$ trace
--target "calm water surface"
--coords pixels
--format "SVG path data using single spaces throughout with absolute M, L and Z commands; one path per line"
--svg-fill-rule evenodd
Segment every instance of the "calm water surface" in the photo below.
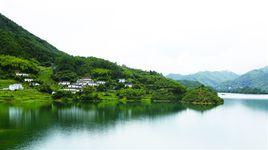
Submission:
M 31 149 L 35 150 L 72 149 L 174 149 L 255 149 L 268 149 L 268 100 L 241 98 L 239 96 L 228 98 L 228 95 L 224 94 L 225 100 L 224 105 L 219 106 L 212 108 L 197 107 L 166 104 L 162 104 L 144 105 L 138 104 L 111 106 L 102 107 L 98 106 L 91 106 L 81 107 L 77 106 L 61 107 L 51 106 L 35 109 L 28 109 L 0 104 L 0 149 Z

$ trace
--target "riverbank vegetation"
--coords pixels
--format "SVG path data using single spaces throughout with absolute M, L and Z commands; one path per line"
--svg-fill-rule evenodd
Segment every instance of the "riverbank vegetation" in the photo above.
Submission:
M 0 90 L 0 102 L 6 103 L 18 106 L 31 107 L 29 108 L 36 107 L 37 107 L 50 104 L 53 102 L 50 94 L 43 93 L 38 91 L 38 90 L 31 88 L 26 88 L 28 89 L 13 91 L 6 91 Z

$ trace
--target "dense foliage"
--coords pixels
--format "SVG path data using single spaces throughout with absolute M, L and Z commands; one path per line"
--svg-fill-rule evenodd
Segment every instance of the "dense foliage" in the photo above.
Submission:
M 201 83 L 197 81 L 185 80 L 178 80 L 179 83 L 190 89 L 197 88 L 201 86 L 203 85 Z
M 188 91 L 184 97 L 183 97 L 182 101 L 183 103 L 200 104 L 223 104 L 223 99 L 222 99 L 218 97 L 216 92 L 213 89 L 202 86 Z
M 57 59 L 53 68 L 54 68 L 54 74 L 53 78 L 57 81 L 66 80 L 75 80 L 79 77 L 88 76 L 90 75 L 92 78 L 99 79 L 103 79 L 107 80 L 112 79 L 117 79 L 121 77 L 123 77 L 122 72 L 122 68 L 116 64 L 103 59 L 101 59 L 93 57 L 87 57 L 89 58 L 83 57 L 78 57 L 63 55 Z
M 15 73 L 15 71 L 19 71 L 27 73 L 37 74 L 39 71 L 38 65 L 34 62 L 29 60 L 19 58 L 12 56 L 0 55 L 0 78 L 7 78 L 14 77 Z
M 122 99 L 124 98 L 130 100 L 140 100 L 146 96 L 146 91 L 142 89 L 133 89 L 129 88 L 127 89 L 122 89 L 117 92 L 117 94 L 118 98 Z

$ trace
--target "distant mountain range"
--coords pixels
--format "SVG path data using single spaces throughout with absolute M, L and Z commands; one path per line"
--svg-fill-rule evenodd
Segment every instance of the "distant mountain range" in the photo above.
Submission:
M 239 89 L 248 88 L 256 88 L 261 90 L 265 92 L 268 92 L 268 66 L 266 66 L 266 67 L 258 69 L 253 70 L 246 73 L 242 75 L 234 80 L 225 82 L 216 88 L 218 90 L 222 90 L 222 91 Z
M 217 87 L 222 83 L 228 81 L 233 80 L 239 77 L 240 76 L 232 72 L 226 71 L 202 71 L 204 72 L 200 72 L 193 74 L 188 75 L 172 74 L 167 75 L 167 78 L 170 78 L 176 80 L 182 80 L 197 81 L 207 86 L 216 87 Z
M 268 66 L 266 66 L 266 67 L 250 71 L 240 76 L 232 72 L 226 71 L 216 71 L 212 72 L 208 71 L 200 72 L 193 74 L 188 75 L 172 74 L 167 75 L 167 77 L 178 81 L 181 80 L 197 81 L 207 86 L 210 86 L 219 91 L 225 92 L 229 92 L 250 93 L 267 93 L 268 91 Z

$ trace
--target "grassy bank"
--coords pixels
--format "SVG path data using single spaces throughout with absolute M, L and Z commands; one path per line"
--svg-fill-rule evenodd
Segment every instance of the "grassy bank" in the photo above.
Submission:
M 8 103 L 14 105 L 18 106 L 31 107 L 38 107 L 43 105 L 47 105 L 53 102 L 52 101 L 51 95 L 43 93 L 40 92 L 35 89 L 30 89 L 29 87 L 29 89 L 14 91 L 5 91 L 1 90 L 0 93 L 0 102 Z

